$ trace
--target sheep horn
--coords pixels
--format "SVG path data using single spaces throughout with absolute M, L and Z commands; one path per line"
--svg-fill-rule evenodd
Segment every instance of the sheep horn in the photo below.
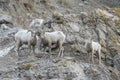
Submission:
M 36 35 L 40 36 L 41 33 L 38 31 L 36 31 L 35 34 Z
M 28 30 L 27 33 L 30 32 L 34 33 L 33 32 L 32 30 Z

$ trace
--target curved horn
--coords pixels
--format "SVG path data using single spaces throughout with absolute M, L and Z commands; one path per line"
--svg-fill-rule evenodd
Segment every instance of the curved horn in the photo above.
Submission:
M 30 32 L 34 33 L 33 32 L 32 30 L 28 30 L 27 33 Z
M 40 36 L 41 32 L 40 31 L 36 31 L 35 34 L 36 35 Z

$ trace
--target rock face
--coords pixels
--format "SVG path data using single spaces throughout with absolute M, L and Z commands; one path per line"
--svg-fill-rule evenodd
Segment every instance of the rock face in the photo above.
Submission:
M 117 13 L 119 13 L 119 9 L 115 10 L 111 8 L 107 7 L 103 7 L 103 4 L 99 3 L 95 0 L 60 0 L 62 1 L 56 0 L 5 0 L 1 0 L 0 9 L 1 14 L 0 17 L 0 73 L 0 80 L 119 80 L 120 78 L 120 54 L 119 56 L 120 50 L 120 21 L 119 17 L 120 17 Z M 49 54 L 48 52 L 44 52 L 37 47 L 41 44 L 36 45 L 36 49 L 35 52 L 36 52 L 35 56 L 30 56 L 30 54 L 26 45 L 22 46 L 20 50 L 20 52 L 21 56 L 17 56 L 14 38 L 14 35 L 18 30 L 23 29 L 32 29 L 28 26 L 35 18 L 40 19 L 44 19 L 44 21 L 43 30 L 48 31 L 54 31 L 58 30 L 62 31 L 66 35 L 66 39 L 64 45 L 63 43 L 64 51 L 64 57 L 62 58 L 57 58 L 58 53 L 59 49 L 52 49 L 52 58 L 49 58 Z M 90 46 L 85 46 L 87 42 L 91 43 L 91 40 L 96 41 L 100 43 L 102 47 L 101 55 L 102 59 L 102 64 L 98 64 L 98 56 L 97 51 L 94 55 L 94 59 L 95 63 L 91 63 L 91 50 L 87 50 L 88 48 L 86 47 L 92 47 L 89 45 Z M 40 39 L 39 38 L 39 42 L 40 43 Z
M 113 1 L 115 0 L 108 0 L 110 1 L 105 0 L 101 0 L 99 1 L 111 7 L 119 7 L 120 3 L 119 0 Z M 109 3 L 110 2 L 112 3 Z
M 114 65 L 114 67 L 118 69 L 120 72 L 120 55 L 116 55 L 113 59 Z

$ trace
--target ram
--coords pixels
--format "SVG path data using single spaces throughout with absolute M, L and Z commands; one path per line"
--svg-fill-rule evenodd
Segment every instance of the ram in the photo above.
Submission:
M 94 55 L 94 53 L 98 52 L 99 58 L 99 65 L 101 62 L 101 45 L 97 42 L 91 41 L 87 41 L 88 40 L 86 40 L 85 44 L 86 42 L 85 47 L 87 51 L 92 51 L 92 63 L 94 63 L 93 57 Z
M 63 44 L 65 41 L 66 36 L 65 35 L 62 31 L 55 31 L 53 32 L 42 32 L 41 36 L 40 34 L 41 38 L 41 42 L 43 45 L 44 46 L 48 45 L 49 47 L 49 52 L 51 55 L 51 49 L 52 43 L 58 44 L 59 48 L 59 51 L 58 58 L 61 54 L 61 57 L 63 57 L 63 53 L 64 47 L 63 49 Z
M 33 52 L 35 55 L 35 47 L 37 43 L 37 38 L 38 40 L 37 34 L 39 34 L 39 32 L 34 32 L 30 30 L 26 30 L 22 29 L 23 30 L 18 31 L 15 35 L 16 46 L 18 55 L 19 57 L 19 48 L 24 44 L 28 44 L 29 50 L 30 53 L 31 51 L 31 46 L 33 48 Z

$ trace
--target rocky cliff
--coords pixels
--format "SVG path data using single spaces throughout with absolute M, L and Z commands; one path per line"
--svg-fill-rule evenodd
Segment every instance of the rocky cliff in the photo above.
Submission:
M 95 0 L 0 0 L 0 36 L 0 65 L 1 63 L 0 70 L 0 80 L 119 80 L 120 78 L 120 9 L 117 0 L 115 2 L 112 0 L 114 3 L 111 8 L 108 0 L 97 1 Z M 42 51 L 37 49 L 38 46 L 36 46 L 36 52 L 35 57 L 30 58 L 30 54 L 26 45 L 20 51 L 21 57 L 20 55 L 19 60 L 14 46 L 15 46 L 14 34 L 21 28 L 26 29 L 31 29 L 29 26 L 33 19 L 37 19 L 35 18 L 41 18 L 45 20 L 46 25 L 44 25 L 44 29 L 48 31 L 52 31 L 61 30 L 66 36 L 66 40 L 63 46 L 64 48 L 64 57 L 62 58 L 58 58 L 56 57 L 58 53 L 58 49 L 52 50 L 52 59 L 48 57 L 49 53 L 48 54 L 43 52 Z M 88 50 L 84 47 L 86 43 L 91 41 L 91 39 L 96 42 L 100 43 L 102 47 L 101 54 L 102 63 L 98 65 L 98 54 L 94 54 L 94 58 L 95 64 L 91 63 L 91 52 L 87 51 Z M 115 6 L 114 5 L 117 5 L 117 7 Z M 3 25 L 5 24 L 6 26 Z

